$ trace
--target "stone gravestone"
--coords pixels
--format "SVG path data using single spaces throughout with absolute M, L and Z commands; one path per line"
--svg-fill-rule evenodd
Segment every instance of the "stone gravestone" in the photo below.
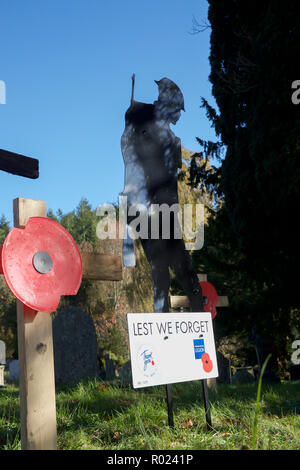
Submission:
M 110 358 L 109 354 L 105 353 L 103 348 L 99 348 L 98 352 L 99 374 L 100 378 L 104 380 L 112 380 L 116 378 L 116 371 L 114 361 Z
M 293 380 L 300 380 L 300 365 L 292 365 L 289 369 L 290 375 L 290 379 Z
M 231 367 L 230 360 L 225 357 L 221 352 L 217 351 L 217 359 L 219 376 L 217 378 L 217 383 L 222 384 L 231 384 L 232 382 L 231 371 Z
M 99 376 L 99 370 L 97 356 L 97 341 L 95 328 L 92 320 L 87 314 L 77 307 L 69 306 L 60 311 L 53 321 L 53 337 L 55 376 L 56 384 L 74 384 L 89 378 L 94 378 Z
M 6 363 L 6 346 L 4 341 L 0 340 L 0 365 L 5 365 Z
M 4 386 L 4 370 L 6 362 L 6 346 L 4 341 L 0 340 L 0 386 Z
M 220 351 L 217 351 L 217 356 L 218 372 L 219 374 L 217 378 L 207 379 L 207 383 L 209 388 L 211 389 L 215 389 L 218 383 L 219 384 L 231 384 L 232 382 L 231 365 L 230 360 L 225 357 Z
M 106 378 L 105 363 L 105 355 L 104 350 L 103 348 L 99 348 L 98 351 L 98 358 L 99 374 L 99 378 L 104 380 Z
M 260 335 L 254 326 L 251 333 L 248 337 L 248 342 L 255 348 L 259 369 L 259 374 L 261 370 L 263 365 L 263 364 L 266 359 L 268 355 L 268 351 L 270 347 L 269 341 L 265 339 L 262 335 Z M 270 382 L 279 382 L 279 378 L 278 378 L 275 373 L 271 368 L 269 361 L 264 372 L 263 380 Z
M 112 360 L 108 354 L 107 353 L 104 357 L 105 361 L 105 375 L 107 380 L 112 380 L 116 378 L 116 373 L 114 361 Z
M 19 378 L 19 361 L 17 360 L 11 360 L 9 364 L 9 376 L 10 380 L 17 382 L 18 382 Z
M 254 383 L 255 381 L 255 377 L 253 367 L 249 366 L 247 367 L 238 367 L 237 366 L 236 371 L 232 377 L 232 383 L 235 385 L 250 383 Z
M 124 385 L 132 384 L 132 375 L 131 366 L 131 362 L 129 359 L 118 371 L 119 377 L 121 381 Z

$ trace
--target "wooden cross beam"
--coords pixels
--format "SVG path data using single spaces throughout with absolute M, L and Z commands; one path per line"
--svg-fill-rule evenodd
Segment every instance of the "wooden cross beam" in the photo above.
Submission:
M 81 252 L 81 256 L 83 265 L 83 278 L 91 280 L 99 280 L 120 281 L 123 279 L 122 262 L 122 257 L 118 255 L 112 254 L 107 254 L 91 253 Z
M 13 174 L 33 179 L 39 178 L 39 160 L 8 151 L 0 149 L 0 170 Z
M 19 358 L 20 417 L 21 421 L 21 442 L 23 450 L 55 450 L 57 446 L 56 413 L 55 382 L 52 325 L 51 315 L 44 312 L 38 312 L 28 308 L 17 299 L 18 352 Z M 122 280 L 122 256 L 93 253 L 82 253 L 83 269 L 83 278 L 97 280 Z M 42 201 L 19 198 L 14 200 L 14 227 L 24 227 L 28 221 L 30 217 L 46 217 L 46 203 Z
M 190 304 L 189 300 L 187 296 L 170 296 L 170 304 L 171 308 L 177 309 L 180 308 L 189 308 Z M 218 296 L 218 300 L 217 307 L 228 307 L 229 305 L 229 301 L 227 296 Z M 207 281 L 207 275 L 205 274 L 198 274 L 199 281 Z

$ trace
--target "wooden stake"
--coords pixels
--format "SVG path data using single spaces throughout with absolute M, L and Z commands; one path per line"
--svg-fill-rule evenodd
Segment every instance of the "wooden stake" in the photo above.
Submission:
M 23 450 L 55 450 L 57 446 L 55 385 L 52 328 L 52 319 L 49 313 L 35 311 L 24 306 L 21 302 L 17 300 L 18 342 L 20 399 L 21 431 L 21 444 Z M 19 198 L 14 200 L 14 227 L 24 227 L 30 217 L 38 216 L 46 217 L 46 202 Z
M 55 382 L 52 325 L 52 319 L 50 313 L 38 312 L 27 307 L 17 299 L 18 354 L 19 358 L 20 413 L 21 421 L 21 444 L 23 450 L 55 450 L 57 446 L 56 411 Z M 83 264 L 83 278 L 98 280 L 122 280 L 122 256 L 93 253 L 81 253 Z M 46 202 L 22 198 L 18 198 L 13 201 L 14 227 L 24 228 L 30 217 L 46 217 Z M 0 246 L 0 258 L 2 247 Z

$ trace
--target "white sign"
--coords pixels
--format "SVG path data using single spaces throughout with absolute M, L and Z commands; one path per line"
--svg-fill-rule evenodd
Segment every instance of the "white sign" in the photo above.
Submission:
M 211 313 L 202 312 L 200 313 L 167 313 L 127 314 L 133 384 L 133 388 L 137 388 L 218 377 L 218 372 Z

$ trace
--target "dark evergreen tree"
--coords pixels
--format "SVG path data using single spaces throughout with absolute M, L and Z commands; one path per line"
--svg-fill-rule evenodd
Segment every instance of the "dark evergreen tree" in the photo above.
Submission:
M 225 149 L 222 163 L 215 172 L 206 172 L 203 166 L 199 169 L 195 163 L 199 154 L 195 154 L 191 168 L 191 183 L 195 184 L 208 179 L 214 184 L 218 194 L 224 196 L 224 207 L 210 220 L 210 228 L 206 233 L 206 245 L 202 254 L 202 261 L 215 267 L 217 273 L 227 273 L 227 284 L 235 299 L 235 310 L 231 309 L 231 319 L 232 329 L 257 325 L 272 346 L 273 360 L 285 354 L 292 326 L 296 323 L 300 296 L 298 285 L 299 255 L 298 243 L 299 235 L 297 220 L 300 201 L 300 167 L 299 163 L 300 143 L 300 107 L 292 103 L 292 84 L 298 77 L 297 68 L 300 39 L 299 16 L 299 3 L 295 0 L 285 3 L 279 0 L 264 1 L 252 0 L 221 0 L 217 2 L 208 0 L 209 6 L 208 18 L 211 26 L 211 50 L 210 55 L 212 92 L 218 107 L 218 113 L 203 98 L 203 104 L 221 142 L 214 146 L 198 140 L 207 156 L 218 153 L 222 143 Z
M 292 0 L 286 4 L 280 0 L 264 1 L 245 1 L 228 0 L 217 2 L 209 1 L 209 20 L 212 26 L 210 63 L 213 91 L 220 113 L 214 122 L 216 130 L 227 149 L 222 168 L 221 185 L 231 223 L 241 248 L 247 252 L 250 268 L 255 276 L 274 285 L 274 295 L 280 298 L 280 306 L 295 306 L 299 304 L 299 292 L 296 274 L 299 268 L 298 229 L 296 222 L 300 201 L 300 164 L 300 109 L 291 102 L 292 83 L 297 77 L 296 66 L 300 43 L 299 12 L 299 2 Z
M 4 240 L 10 229 L 9 223 L 3 214 L 0 219 L 0 243 L 1 245 L 4 241 Z

